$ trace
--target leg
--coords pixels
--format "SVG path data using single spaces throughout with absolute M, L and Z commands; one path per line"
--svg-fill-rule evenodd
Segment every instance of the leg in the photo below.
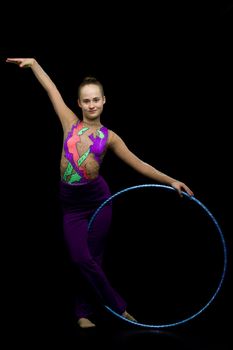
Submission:
M 102 266 L 104 250 L 108 233 L 109 233 L 112 219 L 112 207 L 110 204 L 103 207 L 103 208 L 98 214 L 95 219 L 91 228 L 88 233 L 88 245 L 90 252 L 91 255 L 95 261 L 99 266 Z
M 106 229 L 103 234 L 103 224 L 101 221 L 100 227 L 96 225 L 89 238 L 88 225 L 86 215 L 74 213 L 64 214 L 64 226 L 65 236 L 72 260 L 79 268 L 82 275 L 92 288 L 99 300 L 103 303 L 110 306 L 112 309 L 121 314 L 123 313 L 126 307 L 126 303 L 111 286 L 101 267 L 97 262 L 101 261 L 102 251 L 102 245 L 104 237 L 106 234 Z M 78 317 L 86 317 L 82 314 L 77 314 Z M 92 250 L 94 257 L 90 254 Z M 89 242 L 91 249 L 88 245 Z
M 102 266 L 102 262 L 106 237 L 110 229 L 111 222 L 112 218 L 112 208 L 110 205 L 106 205 L 98 214 L 95 219 L 93 226 L 88 235 L 88 245 L 92 256 L 98 265 Z M 122 316 L 131 321 L 137 322 L 136 319 L 125 310 L 122 314 Z

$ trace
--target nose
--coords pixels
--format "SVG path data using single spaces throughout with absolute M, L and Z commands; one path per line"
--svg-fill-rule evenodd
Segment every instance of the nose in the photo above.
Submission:
M 92 101 L 90 101 L 89 106 L 90 109 L 93 109 L 94 107 L 94 102 Z

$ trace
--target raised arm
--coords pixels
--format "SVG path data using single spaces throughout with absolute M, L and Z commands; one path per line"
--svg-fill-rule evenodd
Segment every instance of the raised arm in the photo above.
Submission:
M 77 119 L 77 116 L 68 108 L 63 99 L 55 84 L 48 75 L 34 58 L 7 58 L 5 62 L 11 63 L 15 63 L 21 68 L 31 68 L 35 76 L 39 82 L 46 91 L 51 101 L 55 111 L 59 118 L 64 128 L 65 127 L 72 122 Z
M 179 195 L 182 196 L 182 191 L 187 192 L 191 197 L 193 194 L 192 190 L 182 182 L 179 181 L 163 173 L 158 170 L 140 159 L 132 152 L 128 148 L 122 139 L 114 132 L 110 131 L 109 140 L 109 148 L 122 160 L 138 172 L 145 176 L 154 180 L 161 183 L 171 186 L 178 191 Z

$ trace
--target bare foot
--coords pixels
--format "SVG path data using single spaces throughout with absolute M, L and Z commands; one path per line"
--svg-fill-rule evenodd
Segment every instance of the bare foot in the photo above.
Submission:
M 131 321 L 137 322 L 137 320 L 131 315 L 126 311 L 122 314 L 122 316 Z
M 79 319 L 78 320 L 78 324 L 80 328 L 92 328 L 97 326 L 88 319 L 86 318 L 81 318 Z

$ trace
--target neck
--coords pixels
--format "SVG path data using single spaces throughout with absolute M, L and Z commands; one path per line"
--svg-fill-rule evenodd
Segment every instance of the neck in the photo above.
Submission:
M 91 126 L 99 126 L 97 127 L 101 126 L 100 120 L 99 119 L 97 120 L 92 120 L 94 121 L 90 120 L 83 119 L 83 121 L 82 121 L 84 125 Z

